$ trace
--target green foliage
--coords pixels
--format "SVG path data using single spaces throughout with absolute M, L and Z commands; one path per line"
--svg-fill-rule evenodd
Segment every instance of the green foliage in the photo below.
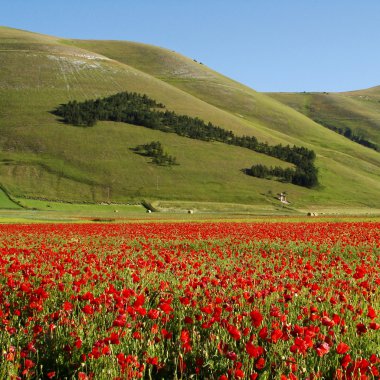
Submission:
M 294 164 L 298 168 L 292 173 L 288 172 L 273 176 L 289 179 L 293 184 L 308 187 L 312 187 L 318 185 L 317 170 L 313 164 L 315 157 L 315 152 L 304 147 L 276 145 L 272 146 L 267 143 L 260 142 L 253 136 L 237 136 L 231 131 L 226 130 L 209 122 L 207 123 L 196 117 L 195 118 L 185 115 L 179 115 L 172 111 L 165 110 L 164 112 L 156 109 L 166 108 L 163 104 L 159 103 L 145 95 L 134 93 L 123 92 L 104 98 L 93 100 L 87 100 L 80 103 L 73 101 L 66 104 L 62 104 L 52 112 L 57 115 L 62 117 L 64 122 L 80 126 L 93 126 L 97 120 L 103 120 L 118 121 L 141 126 L 165 132 L 170 132 L 193 139 L 208 141 L 216 141 L 245 148 L 274 157 Z M 173 165 L 176 160 L 164 153 L 159 142 L 153 142 L 136 148 L 135 151 L 151 157 L 153 162 L 159 165 Z M 249 174 L 255 176 L 256 170 L 251 170 Z
M 133 149 L 135 153 L 152 158 L 152 163 L 159 165 L 166 166 L 177 165 L 176 157 L 170 155 L 166 152 L 164 150 L 161 143 L 158 141 L 152 141 L 151 143 L 139 145 Z
M 289 168 L 283 168 L 278 166 L 272 167 L 268 167 L 262 164 L 253 165 L 248 171 L 247 169 L 247 174 L 260 178 L 267 178 L 274 177 L 279 179 L 285 182 L 292 182 L 296 172 L 296 170 Z
M 260 178 L 267 178 L 270 173 L 270 168 L 269 170 L 267 166 L 260 164 L 256 164 L 258 165 L 254 165 L 246 172 L 251 175 Z
M 250 169 L 246 170 L 246 173 L 255 177 L 262 178 L 270 178 L 274 177 L 284 182 L 289 182 L 293 184 L 310 188 L 318 185 L 317 170 L 314 165 L 298 166 L 295 170 L 290 168 L 283 168 L 278 166 L 274 167 L 268 167 L 261 164 L 256 164 L 258 165 L 253 165 Z
M 83 102 L 71 101 L 66 104 L 61 104 L 53 113 L 63 118 L 63 122 L 79 126 L 91 126 L 95 125 L 96 121 L 100 120 L 121 121 L 139 125 L 155 127 L 158 122 L 154 112 L 149 110 L 154 107 L 163 108 L 163 105 L 156 102 L 145 95 L 141 95 L 136 93 L 122 92 L 105 98 L 93 100 L 87 100 Z

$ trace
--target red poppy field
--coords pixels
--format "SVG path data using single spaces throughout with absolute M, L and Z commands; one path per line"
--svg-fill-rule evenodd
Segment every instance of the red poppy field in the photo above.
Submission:
M 0 379 L 8 379 L 336 379 L 379 379 L 380 372 L 380 223 L 305 223 L 189 223 L 4 225 L 0 226 L 0 348 Z

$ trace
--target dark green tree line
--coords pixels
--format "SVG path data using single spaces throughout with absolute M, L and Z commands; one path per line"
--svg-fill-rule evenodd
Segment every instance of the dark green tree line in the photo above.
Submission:
M 62 104 L 52 112 L 61 117 L 64 122 L 75 125 L 89 127 L 94 125 L 98 120 L 124 122 L 166 132 L 170 132 L 194 139 L 208 141 L 217 141 L 245 148 L 290 162 L 296 166 L 290 182 L 301 186 L 312 187 L 318 184 L 317 170 L 314 165 L 315 152 L 303 147 L 278 145 L 272 146 L 265 142 L 260 142 L 253 136 L 237 136 L 231 131 L 226 130 L 209 122 L 208 123 L 198 118 L 185 115 L 179 115 L 172 111 L 164 110 L 165 106 L 159 103 L 145 95 L 135 93 L 123 92 L 111 96 L 94 100 L 87 100 L 83 102 L 72 101 L 66 104 Z M 272 176 L 288 180 L 291 176 L 287 170 L 286 174 Z M 249 174 L 256 176 L 256 170 L 250 170 Z
M 324 121 L 320 119 L 315 119 L 316 122 L 333 131 L 359 144 L 372 149 L 380 152 L 380 147 L 376 144 L 370 141 L 361 135 L 356 132 L 354 132 L 351 128 L 347 126 L 341 127 L 336 126 L 330 123 Z

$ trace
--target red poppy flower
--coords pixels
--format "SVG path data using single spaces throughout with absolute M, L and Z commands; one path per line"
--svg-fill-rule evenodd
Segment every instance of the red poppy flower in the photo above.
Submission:
M 336 348 L 337 353 L 340 354 L 344 354 L 349 351 L 350 347 L 346 344 L 342 342 L 341 343 L 340 342 Z
M 35 365 L 35 364 L 32 360 L 28 359 L 25 359 L 24 366 L 24 368 L 28 370 L 29 369 L 33 368 Z
M 376 318 L 377 314 L 376 313 L 372 306 L 368 306 L 368 311 L 367 315 L 371 320 L 372 318 L 372 320 Z
M 89 314 L 90 315 L 94 314 L 94 309 L 90 306 L 92 305 L 85 305 L 82 309 L 82 310 L 85 314 Z
M 347 368 L 349 365 L 351 361 L 351 356 L 348 354 L 346 354 L 341 360 L 340 362 L 342 367 L 345 368 Z
M 253 326 L 257 328 L 260 326 L 263 320 L 263 315 L 258 310 L 254 310 L 250 312 L 251 321 Z
M 238 328 L 232 325 L 228 325 L 227 328 L 228 331 L 234 340 L 239 340 L 241 337 L 241 333 L 238 329 Z
M 367 328 L 366 327 L 363 323 L 360 323 L 356 325 L 356 329 L 358 334 L 361 335 L 367 332 Z
M 264 348 L 260 346 L 256 346 L 252 344 L 252 343 L 248 341 L 246 344 L 246 350 L 250 357 L 255 358 L 255 359 L 264 354 Z
M 328 343 L 324 342 L 317 344 L 316 343 L 315 347 L 314 347 L 316 351 L 318 356 L 321 357 L 325 355 L 330 351 L 330 347 Z
M 262 357 L 258 359 L 255 364 L 256 369 L 259 369 L 260 370 L 264 368 L 265 367 L 265 363 L 266 363 L 264 358 Z
M 282 330 L 278 329 L 276 329 L 272 331 L 270 340 L 271 340 L 272 343 L 277 343 L 277 342 L 283 335 L 283 334 Z

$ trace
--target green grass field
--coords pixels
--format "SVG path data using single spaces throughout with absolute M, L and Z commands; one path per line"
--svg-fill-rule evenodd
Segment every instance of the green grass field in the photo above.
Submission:
M 267 95 L 259 93 L 217 73 L 201 64 L 171 51 L 147 45 L 128 42 L 66 40 L 0 27 L 0 169 L 0 183 L 12 197 L 22 200 L 28 198 L 43 198 L 50 201 L 87 202 L 97 204 L 102 202 L 137 203 L 144 199 L 150 202 L 172 202 L 168 210 L 183 210 L 185 202 L 197 203 L 200 210 L 243 210 L 251 207 L 281 213 L 281 204 L 274 198 L 277 193 L 286 191 L 291 202 L 288 212 L 295 213 L 307 210 L 328 208 L 360 210 L 376 209 L 380 192 L 380 154 L 350 141 L 316 123 L 308 117 Z M 313 190 L 289 184 L 246 176 L 241 170 L 258 163 L 285 166 L 289 164 L 245 149 L 212 142 L 203 142 L 121 123 L 99 122 L 94 128 L 82 128 L 62 124 L 51 112 L 59 104 L 75 99 L 80 100 L 109 95 L 121 91 L 134 91 L 147 94 L 178 113 L 198 117 L 232 131 L 238 135 L 254 135 L 261 141 L 304 146 L 316 151 L 321 185 Z M 158 139 L 169 153 L 177 158 L 179 166 L 161 167 L 154 165 L 145 157 L 134 154 L 130 148 Z M 346 94 L 347 101 L 358 102 L 358 94 Z M 375 115 L 377 108 L 374 102 L 372 106 Z M 374 129 L 374 134 L 379 138 L 380 133 Z M 206 203 L 216 205 L 202 208 Z M 225 204 L 244 205 L 231 207 Z
M 22 207 L 10 199 L 8 195 L 1 189 L 0 190 L 0 209 L 5 209 L 14 210 L 14 209 L 18 210 L 22 208 Z

